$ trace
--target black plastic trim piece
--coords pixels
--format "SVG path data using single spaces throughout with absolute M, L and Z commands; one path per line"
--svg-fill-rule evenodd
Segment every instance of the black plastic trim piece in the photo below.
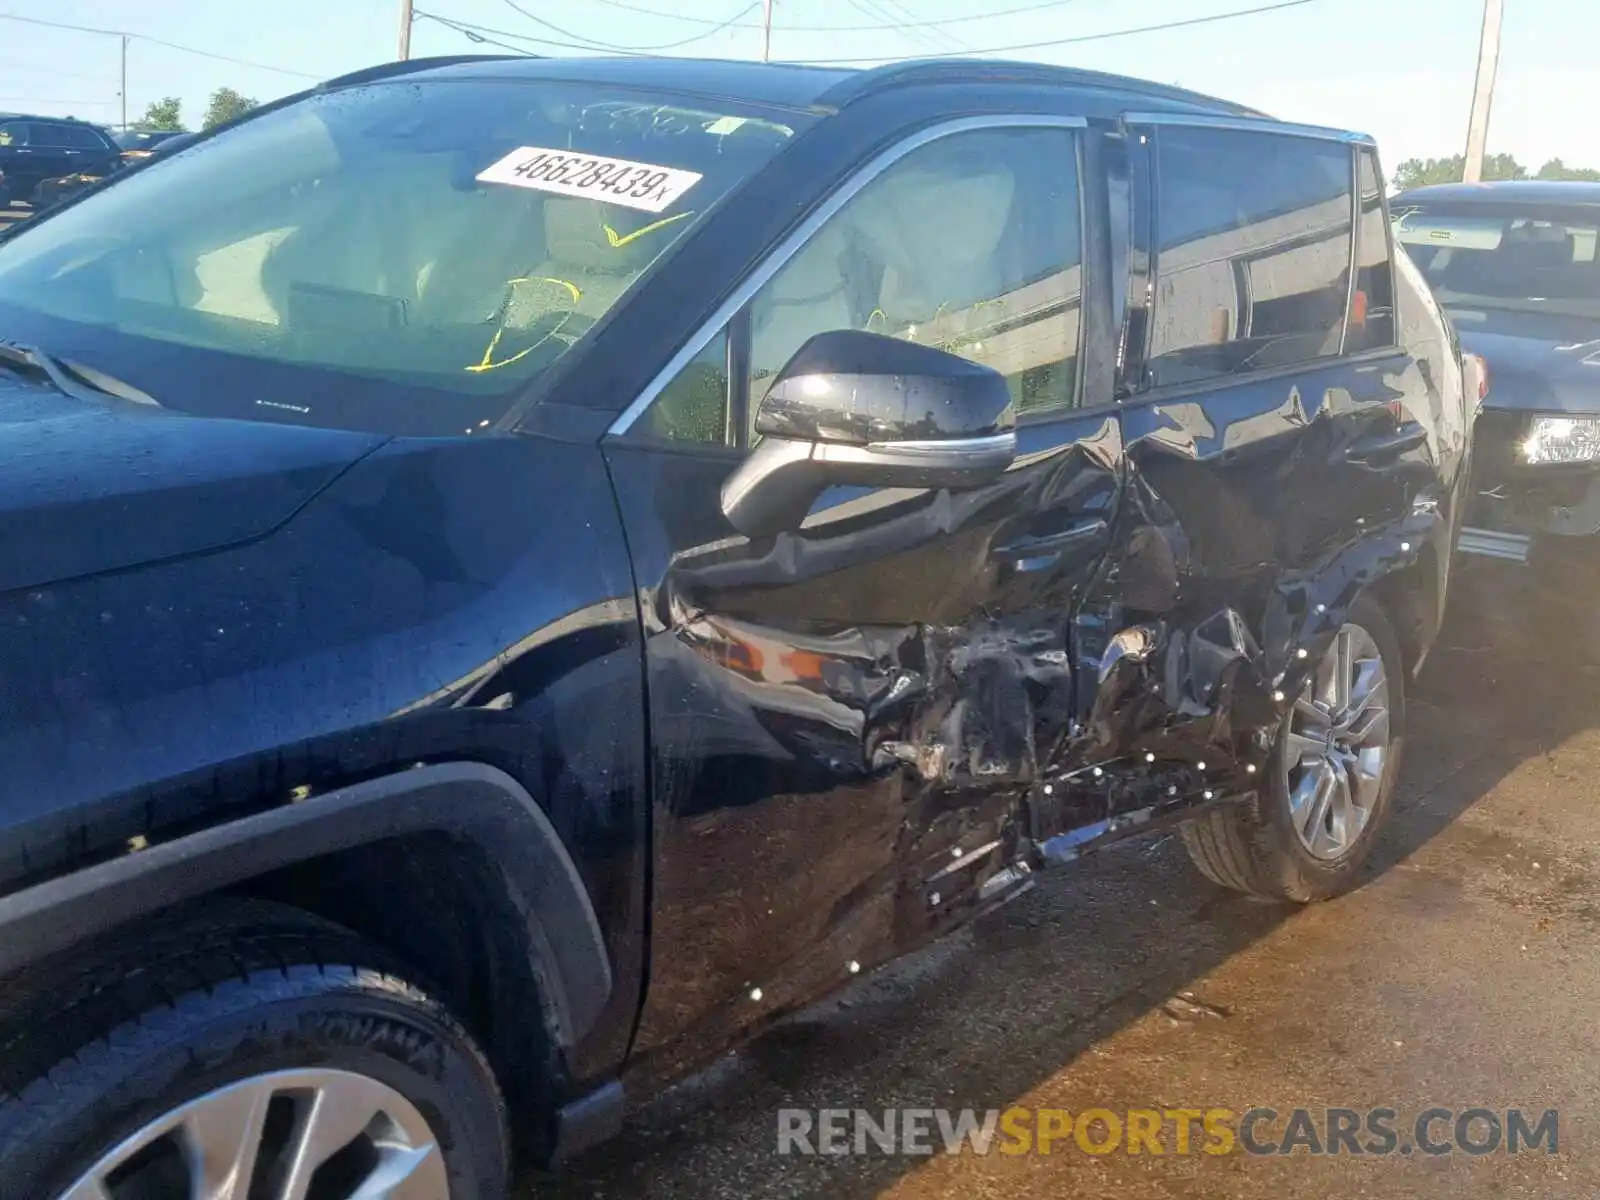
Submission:
M 624 1088 L 620 1082 L 613 1080 L 563 1106 L 557 1113 L 555 1146 L 551 1156 L 552 1164 L 566 1161 L 618 1135 L 623 1127 L 626 1108 Z
M 85 939 L 175 904 L 244 882 L 274 870 L 388 838 L 429 831 L 458 835 L 482 847 L 502 869 L 527 924 L 523 937 L 543 987 L 557 1044 L 569 1047 L 589 1031 L 611 993 L 612 971 L 602 932 L 583 881 L 548 817 L 520 784 L 502 771 L 476 763 L 427 765 L 355 785 L 163 843 L 0 898 L 0 976 L 11 974 Z

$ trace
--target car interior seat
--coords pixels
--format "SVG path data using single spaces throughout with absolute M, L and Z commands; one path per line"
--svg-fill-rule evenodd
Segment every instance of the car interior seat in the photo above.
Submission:
M 994 318 L 974 310 L 1003 302 L 1003 293 L 1017 282 L 1000 252 L 1012 213 L 1017 184 L 1012 172 L 1000 164 L 972 164 L 958 173 L 955 161 L 937 159 L 893 172 L 860 198 L 849 219 L 871 257 L 883 265 L 875 308 L 889 332 L 931 344 L 947 344 L 959 354 L 968 331 Z

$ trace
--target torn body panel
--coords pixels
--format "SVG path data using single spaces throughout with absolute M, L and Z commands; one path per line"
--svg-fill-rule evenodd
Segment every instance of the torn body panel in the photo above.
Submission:
M 967 491 L 837 489 L 822 497 L 799 529 L 767 538 L 731 537 L 714 500 L 733 464 L 726 458 L 660 455 L 615 446 L 608 454 L 640 587 L 653 751 L 655 918 L 650 988 L 635 1047 L 665 1068 L 702 1059 L 743 1030 L 812 999 L 847 978 L 850 966 L 884 962 L 986 906 L 1005 902 L 1032 884 L 1025 796 L 1075 721 L 1077 702 L 1070 615 L 1101 567 L 1122 489 L 1120 437 L 1115 415 L 1069 413 L 1019 429 L 1017 463 L 993 484 Z
M 1408 588 L 1429 587 L 1453 540 L 1453 503 L 1463 446 L 1406 437 L 1414 405 L 1435 409 L 1453 398 L 1430 394 L 1450 380 L 1446 364 L 1426 365 L 1400 354 L 1389 359 L 1315 366 L 1278 380 L 1238 385 L 1178 404 L 1129 404 L 1122 414 L 1127 446 L 1127 488 L 1111 550 L 1074 625 L 1082 716 L 1054 748 L 1030 798 L 1031 834 L 1047 858 L 1071 858 L 1100 843 L 1256 789 L 1277 735 L 1357 598 L 1410 571 Z

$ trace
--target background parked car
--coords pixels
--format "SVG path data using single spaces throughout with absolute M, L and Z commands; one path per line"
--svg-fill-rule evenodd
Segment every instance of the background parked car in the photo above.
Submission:
M 45 180 L 34 189 L 33 204 L 38 211 L 48 208 L 107 178 L 106 174 L 79 173 Z M 193 142 L 200 134 L 184 132 L 166 135 L 150 148 L 132 152 L 124 152 L 122 164 L 107 174 L 114 176 L 127 168 L 151 161 L 177 151 Z
M 121 151 L 124 162 L 132 162 L 148 157 L 159 147 L 173 139 L 191 136 L 179 131 L 158 131 L 126 130 L 113 135 L 113 139 Z
M 1591 598 L 1600 574 L 1600 183 L 1509 181 L 1484 184 L 1424 187 L 1402 194 L 1392 202 L 1397 235 L 1446 307 L 1466 348 L 1486 360 L 1490 384 L 1478 428 L 1472 503 L 1460 549 L 1480 561 L 1479 575 L 1497 576 L 1500 585 L 1490 589 L 1500 602 L 1524 603 L 1571 599 L 1589 631 L 1600 633 Z
M 33 201 L 40 184 L 48 180 L 77 175 L 104 176 L 121 164 L 121 151 L 108 133 L 94 125 L 69 118 L 38 117 L 18 114 L 0 114 L 0 170 L 7 176 L 11 201 Z

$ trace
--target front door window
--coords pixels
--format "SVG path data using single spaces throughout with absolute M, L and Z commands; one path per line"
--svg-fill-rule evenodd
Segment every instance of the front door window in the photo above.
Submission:
M 804 342 L 817 333 L 841 329 L 868 330 L 933 345 L 990 366 L 1007 376 L 1018 412 L 1065 408 L 1076 403 L 1082 279 L 1081 223 L 1076 136 L 1066 129 L 1032 128 L 975 131 L 940 139 L 905 156 L 862 189 L 758 293 L 751 305 L 750 409 L 753 414 L 772 379 Z
M 1082 293 L 1082 221 L 1077 138 L 1073 130 L 1046 126 L 975 130 L 940 139 L 907 153 L 852 196 L 758 291 L 744 312 L 749 321 L 748 367 L 720 393 L 708 389 L 708 379 L 720 379 L 729 335 L 725 330 L 663 390 L 639 428 L 643 437 L 737 446 L 753 442 L 753 417 L 774 377 L 806 340 L 819 333 L 844 329 L 874 331 L 945 349 L 994 368 L 1007 377 L 1018 414 L 1066 409 L 1078 405 Z M 741 393 L 746 401 L 746 425 L 727 419 Z

